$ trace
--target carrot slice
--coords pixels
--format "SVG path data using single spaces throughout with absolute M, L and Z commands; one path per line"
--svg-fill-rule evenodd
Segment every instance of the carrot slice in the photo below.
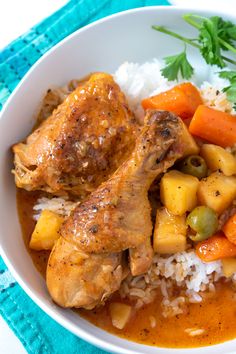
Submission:
M 231 216 L 223 227 L 223 229 L 222 229 L 229 241 L 235 244 L 236 244 L 236 214 L 232 215 L 234 216 Z
M 203 105 L 200 105 L 197 109 L 191 121 L 189 128 L 190 133 L 206 140 L 212 143 L 219 145 L 223 147 L 232 146 L 236 143 L 236 117 L 224 112 L 218 111 Z
M 197 107 L 203 103 L 200 94 L 198 90 L 195 86 L 190 83 L 182 83 L 167 91 L 161 93 L 155 96 L 150 97 L 142 100 L 142 105 L 144 109 L 149 109 L 147 108 L 166 110 L 170 111 L 181 117 L 182 119 L 186 119 L 192 117 Z
M 236 245 L 230 242 L 223 234 L 219 232 L 210 238 L 204 241 L 200 242 L 196 245 L 196 253 L 200 259 L 206 262 L 214 261 L 217 260 L 225 258 L 232 257 L 236 256 Z

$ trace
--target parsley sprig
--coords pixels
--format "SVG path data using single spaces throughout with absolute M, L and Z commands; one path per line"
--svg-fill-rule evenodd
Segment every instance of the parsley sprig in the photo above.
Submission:
M 234 103 L 233 106 L 233 107 L 236 111 L 236 99 L 235 101 L 236 95 L 236 71 L 221 71 L 219 74 L 220 77 L 228 80 L 230 84 L 230 85 L 224 88 L 222 92 L 226 92 L 227 96 L 228 100 Z
M 179 71 L 181 74 L 181 76 L 187 79 L 190 79 L 193 74 L 194 69 L 193 68 L 187 59 L 186 52 L 186 48 L 184 51 L 177 55 L 171 56 L 165 58 L 166 67 L 162 69 L 162 73 L 164 77 L 168 76 L 169 80 L 174 81 L 178 75 Z
M 190 79 L 194 72 L 193 68 L 187 57 L 186 46 L 189 45 L 198 49 L 206 63 L 210 65 L 215 65 L 221 69 L 225 67 L 227 62 L 236 66 L 236 61 L 230 57 L 224 55 L 226 52 L 236 55 L 236 49 L 235 45 L 236 39 L 236 25 L 229 21 L 226 21 L 220 17 L 214 16 L 209 18 L 192 14 L 187 14 L 182 17 L 187 23 L 198 30 L 198 34 L 196 38 L 187 38 L 162 26 L 152 26 L 153 29 L 171 36 L 180 40 L 185 44 L 184 51 L 179 54 L 164 58 L 166 66 L 162 69 L 162 73 L 169 81 L 178 80 L 179 76 L 185 79 Z M 219 76 L 228 80 L 229 80 L 230 85 L 223 90 L 227 94 L 227 98 L 234 103 L 234 108 L 236 108 L 236 71 L 222 71 Z

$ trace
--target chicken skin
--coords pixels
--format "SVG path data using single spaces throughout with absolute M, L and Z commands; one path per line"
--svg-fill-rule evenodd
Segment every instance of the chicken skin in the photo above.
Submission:
M 148 191 L 155 178 L 161 173 L 165 172 L 183 153 L 183 147 L 180 140 L 183 122 L 170 112 L 153 110 L 148 112 L 145 119 L 145 123 L 140 134 L 137 139 L 135 147 L 129 157 L 108 180 L 100 185 L 97 190 L 90 194 L 86 200 L 77 206 L 70 217 L 66 220 L 61 229 L 61 236 L 55 245 L 50 256 L 47 269 L 47 283 L 48 289 L 54 301 L 64 307 L 81 307 L 90 309 L 104 302 L 115 290 L 119 289 L 121 281 L 126 275 L 126 265 L 123 260 L 125 250 L 130 249 L 130 256 L 131 268 L 135 272 L 146 271 L 152 259 L 152 249 L 150 240 L 152 233 L 151 208 L 148 198 Z M 140 259 L 144 256 L 144 265 Z
M 114 172 L 128 156 L 134 147 L 137 124 L 135 119 L 127 104 L 125 97 L 111 75 L 103 73 L 92 74 L 89 80 L 75 89 L 32 134 L 27 137 L 26 142 L 16 144 L 13 148 L 15 168 L 14 172 L 16 185 L 29 191 L 36 190 L 41 190 L 56 194 L 62 194 L 68 191 L 78 196 L 85 196 L 94 190 Z
M 92 309 L 97 305 L 103 303 L 114 292 L 118 290 L 123 279 L 127 274 L 127 266 L 121 252 L 117 253 L 88 254 L 83 252 L 73 244 L 61 237 L 57 242 L 50 256 L 47 269 L 47 285 L 50 293 L 55 302 L 64 307 L 82 307 L 88 309 Z

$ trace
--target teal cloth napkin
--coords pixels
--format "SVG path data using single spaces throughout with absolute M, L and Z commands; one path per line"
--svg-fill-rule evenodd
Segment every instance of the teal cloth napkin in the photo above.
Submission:
M 85 25 L 105 16 L 121 11 L 138 7 L 156 5 L 168 5 L 168 0 L 71 0 L 65 6 L 49 17 L 31 29 L 26 33 L 11 43 L 0 52 L 0 109 L 19 82 L 34 63 L 48 50 L 61 40 L 71 33 Z M 105 352 L 92 346 L 70 333 L 45 314 L 26 294 L 16 282 L 0 257 L 0 313 L 13 331 L 20 340 L 29 354 L 101 354 Z

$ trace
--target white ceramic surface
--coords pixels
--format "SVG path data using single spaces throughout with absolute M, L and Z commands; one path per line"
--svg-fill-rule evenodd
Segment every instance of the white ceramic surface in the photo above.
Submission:
M 151 29 L 151 24 L 159 24 L 168 26 L 192 37 L 193 34 L 187 25 L 181 20 L 181 15 L 190 10 L 164 7 L 149 7 L 121 13 L 99 21 L 76 32 L 60 43 L 39 60 L 25 77 L 9 99 L 2 112 L 0 121 L 0 236 L 1 252 L 6 263 L 17 280 L 30 297 L 48 314 L 66 328 L 75 334 L 101 348 L 114 353 L 129 354 L 158 354 L 204 354 L 227 354 L 236 352 L 236 340 L 210 347 L 191 349 L 166 349 L 146 346 L 124 340 L 108 333 L 92 325 L 70 310 L 64 310 L 56 306 L 51 300 L 47 292 L 45 282 L 35 268 L 25 248 L 22 238 L 16 207 L 14 181 L 10 171 L 12 167 L 12 157 L 9 146 L 25 137 L 33 127 L 35 115 L 44 92 L 52 85 L 62 85 L 73 78 L 83 77 L 92 71 L 107 71 L 112 73 L 122 62 L 127 61 L 142 62 L 157 57 L 161 58 L 169 54 L 173 54 L 184 47 L 181 43 L 156 32 Z M 190 50 L 190 55 L 200 79 L 208 74 L 202 62 L 194 50 Z M 230 19 L 236 21 L 236 17 L 227 17 Z

